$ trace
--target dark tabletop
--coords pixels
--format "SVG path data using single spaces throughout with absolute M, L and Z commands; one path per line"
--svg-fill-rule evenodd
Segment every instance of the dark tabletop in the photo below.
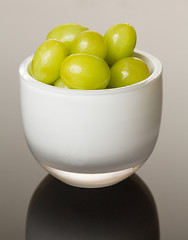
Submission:
M 187 75 L 188 63 L 188 34 L 187 30 L 188 18 L 188 1 L 184 0 L 175 1 L 165 0 L 152 1 L 146 0 L 141 1 L 131 0 L 98 0 L 40 1 L 36 0 L 28 1 L 21 0 L 13 1 L 1 0 L 0 7 L 1 50 L 0 55 L 1 82 L 0 93 L 0 240 L 30 240 L 83 239 L 112 240 L 125 239 L 132 240 L 136 239 L 151 240 L 188 240 L 188 234 L 188 97 L 188 79 Z M 129 22 L 136 28 L 138 37 L 137 48 L 151 53 L 160 59 L 164 67 L 163 76 L 163 110 L 160 133 L 155 149 L 145 164 L 140 168 L 136 174 L 120 183 L 110 187 L 98 189 L 86 189 L 71 187 L 59 181 L 47 174 L 36 161 L 28 149 L 23 132 L 20 108 L 19 92 L 18 68 L 22 60 L 32 54 L 45 39 L 46 35 L 53 27 L 68 22 L 75 22 L 83 24 L 103 34 L 113 24 L 123 22 Z

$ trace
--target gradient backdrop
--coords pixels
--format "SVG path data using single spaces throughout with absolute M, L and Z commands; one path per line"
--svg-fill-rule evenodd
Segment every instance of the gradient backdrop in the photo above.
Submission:
M 40 167 L 31 154 L 26 144 L 23 133 L 20 110 L 18 69 L 22 60 L 34 52 L 45 39 L 48 32 L 54 27 L 63 23 L 74 22 L 82 24 L 103 34 L 112 24 L 127 22 L 135 27 L 138 37 L 137 48 L 147 51 L 159 58 L 164 66 L 164 94 L 163 113 L 159 138 L 155 149 L 146 164 L 138 171 L 138 175 L 145 181 L 153 194 L 157 205 L 161 229 L 161 239 L 179 240 L 186 240 L 188 235 L 187 221 L 188 217 L 188 211 L 185 206 L 188 202 L 188 124 L 188 24 L 188 0 L 175 1 L 167 0 L 160 0 L 156 1 L 148 0 L 57 0 L 50 1 L 46 0 L 0 0 L 0 60 L 1 71 L 0 102 L 0 190 L 0 213 L 1 217 L 0 228 L 0 239 L 24 239 L 25 219 L 29 201 L 36 187 L 47 173 Z

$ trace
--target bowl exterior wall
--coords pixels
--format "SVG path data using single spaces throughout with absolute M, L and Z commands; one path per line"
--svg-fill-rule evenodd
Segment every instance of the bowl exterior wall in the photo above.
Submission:
M 161 117 L 162 99 L 162 74 L 155 79 L 132 90 L 126 90 L 119 93 L 112 91 L 108 94 L 91 95 L 87 94 L 70 94 L 64 90 L 61 94 L 41 89 L 29 84 L 20 75 L 20 89 L 22 113 L 23 124 L 26 138 L 32 153 L 41 164 L 65 171 L 83 173 L 94 173 L 118 171 L 139 165 L 146 161 L 153 150 L 156 143 L 159 131 Z

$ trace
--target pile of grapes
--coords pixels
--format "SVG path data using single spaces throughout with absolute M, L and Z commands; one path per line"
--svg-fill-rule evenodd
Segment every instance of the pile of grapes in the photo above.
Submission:
M 137 83 L 145 79 L 149 76 L 149 70 L 145 62 L 135 57 L 131 57 L 136 45 L 137 37 L 135 29 L 131 25 L 123 23 L 114 25 L 108 29 L 104 36 L 95 31 L 91 30 L 84 26 L 73 23 L 68 24 L 64 24 L 56 27 L 50 31 L 45 42 L 41 44 L 35 53 L 28 70 L 31 76 L 37 80 L 46 84 L 53 85 L 56 87 L 87 90 L 92 90 L 121 87 Z

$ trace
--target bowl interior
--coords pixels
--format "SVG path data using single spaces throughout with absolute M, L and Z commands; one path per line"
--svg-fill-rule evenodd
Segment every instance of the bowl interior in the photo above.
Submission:
M 36 80 L 29 74 L 30 70 L 30 64 L 32 60 L 33 56 L 33 55 L 24 60 L 21 65 L 19 71 L 21 76 L 27 83 L 32 85 L 38 88 L 42 88 L 44 90 L 51 91 L 59 93 L 63 92 L 69 94 L 91 94 L 95 95 L 102 94 L 108 94 L 117 93 L 123 91 L 128 91 L 141 86 L 141 85 L 146 84 L 154 80 L 161 74 L 162 70 L 162 65 L 158 59 L 152 55 L 143 51 L 139 50 L 135 50 L 132 56 L 142 59 L 147 65 L 149 69 L 150 73 L 150 76 L 146 79 L 138 83 L 123 87 L 117 88 L 106 89 L 94 90 L 86 90 L 68 89 L 53 87 L 55 86 L 45 84 Z

